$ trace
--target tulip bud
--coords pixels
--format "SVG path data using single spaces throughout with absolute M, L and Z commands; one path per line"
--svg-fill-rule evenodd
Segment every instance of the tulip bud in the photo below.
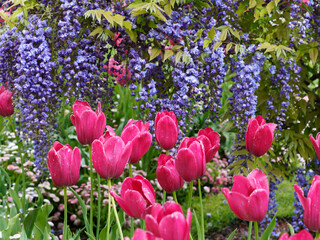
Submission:
M 247 177 L 240 175 L 234 175 L 234 183 L 230 193 L 228 188 L 223 188 L 222 191 L 226 198 L 232 211 L 236 214 L 238 218 L 247 221 L 255 221 L 259 222 L 263 220 L 265 216 L 268 209 L 269 195 L 269 185 L 268 180 L 266 176 L 262 171 L 258 169 L 254 169 Z
M 245 137 L 245 142 L 246 148 L 249 152 L 257 157 L 259 157 L 263 155 L 268 151 L 271 146 L 273 140 L 274 134 L 275 129 L 277 125 L 273 123 L 266 123 L 262 116 L 261 117 L 260 115 L 255 118 L 251 118 L 248 123 L 247 130 Z
M 152 137 L 149 131 L 149 123 L 144 123 L 141 120 L 137 121 L 130 119 L 124 128 L 121 134 L 121 137 L 125 144 L 127 144 L 130 140 L 132 143 L 132 150 L 131 155 L 129 161 L 129 163 L 134 164 L 140 160 L 143 156 L 149 149 L 151 145 L 152 141 Z
M 104 113 L 101 110 L 101 103 L 99 103 L 97 108 L 97 112 L 95 113 L 90 106 L 86 101 L 81 101 L 77 100 L 72 107 L 74 115 L 70 115 L 71 122 L 75 125 L 78 139 L 79 142 L 84 145 L 91 144 L 96 139 L 103 135 L 103 133 L 106 127 L 106 121 Z
M 173 148 L 176 143 L 178 136 L 179 131 L 178 124 L 175 114 L 171 110 L 170 112 L 166 111 L 164 111 L 160 113 L 158 112 L 155 119 L 155 136 L 156 140 L 160 147 L 166 150 Z
M 216 154 L 220 146 L 220 135 L 211 128 L 209 127 L 208 127 L 204 129 L 200 129 L 199 133 L 198 131 L 197 139 L 202 142 L 202 143 L 204 147 L 206 158 L 206 162 L 209 162 Z
M 195 180 L 199 178 L 206 173 L 206 161 L 204 149 L 203 144 L 198 140 L 194 137 L 186 138 L 182 141 L 177 154 L 175 164 L 177 170 L 181 177 L 186 181 L 190 181 Z
M 119 205 L 123 210 L 125 212 L 130 216 L 136 218 L 141 218 L 143 219 L 145 215 L 148 210 L 155 202 L 155 192 L 150 182 L 145 178 L 137 174 L 134 178 L 128 177 L 123 181 L 120 194 L 121 196 L 120 198 L 111 188 L 110 193 L 115 199 Z
M 320 206 L 319 202 L 320 196 L 320 177 L 319 175 L 315 175 L 307 197 L 307 198 L 304 197 L 304 193 L 302 189 L 296 184 L 294 186 L 296 192 L 303 208 L 304 209 L 304 213 L 303 220 L 306 227 L 311 231 L 316 232 L 320 232 Z
M 180 176 L 175 167 L 175 162 L 172 156 L 170 155 L 161 154 L 159 157 L 157 170 L 156 172 L 158 181 L 161 186 L 166 192 L 171 193 L 178 190 L 183 186 L 184 182 L 183 178 Z
M 317 135 L 316 139 L 314 139 L 312 135 L 310 135 L 310 139 L 313 146 L 317 155 L 317 156 L 320 161 L 320 131 Z
M 13 103 L 12 99 L 13 93 L 9 90 L 4 87 L 5 86 L 0 86 L 0 115 L 3 117 L 11 116 L 14 112 Z
M 53 181 L 56 186 L 61 187 L 68 186 L 72 186 L 76 184 L 79 178 L 80 171 L 81 159 L 80 151 L 76 146 L 73 151 L 69 145 L 63 145 L 56 141 L 53 145 L 48 154 L 47 161 L 48 168 L 51 175 Z
M 280 238 L 278 239 L 281 240 L 314 240 L 312 235 L 311 234 L 311 233 L 306 230 L 301 230 L 299 233 L 292 235 L 289 237 L 288 233 L 286 233 L 282 234 Z M 319 240 L 320 238 L 318 239 Z

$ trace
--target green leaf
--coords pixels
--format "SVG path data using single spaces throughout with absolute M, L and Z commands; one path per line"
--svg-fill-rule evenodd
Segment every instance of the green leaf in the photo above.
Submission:
M 290 235 L 294 235 L 295 233 L 293 226 L 289 223 L 287 223 L 289 228 L 290 234 Z
M 24 223 L 24 226 L 26 230 L 26 234 L 28 238 L 31 238 L 31 235 L 33 230 L 34 224 L 36 220 L 38 214 L 39 208 L 35 209 L 30 212 L 29 213 L 25 219 L 23 225 Z
M 265 231 L 262 235 L 260 240 L 269 240 L 272 232 L 273 232 L 274 228 L 275 228 L 276 220 L 276 214 L 275 214 L 272 220 L 267 227 Z
M 170 0 L 170 3 L 172 7 L 174 7 L 175 1 L 176 0 Z
M 249 5 L 249 9 L 252 8 L 254 8 L 256 5 L 256 0 L 250 0 Z
M 136 31 L 134 31 L 126 29 L 126 31 L 130 37 L 131 40 L 136 43 L 137 41 L 137 35 Z
M 240 36 L 238 31 L 236 30 L 232 30 L 234 29 L 229 28 L 229 30 L 233 36 L 234 36 L 239 40 L 240 40 Z
M 206 39 L 205 41 L 204 39 L 203 48 L 204 48 L 208 47 L 212 42 L 212 40 L 210 40 Z
M 170 17 L 171 17 L 172 10 L 171 5 L 172 4 L 167 4 L 164 6 L 164 10 L 166 14 Z
M 275 2 L 269 2 L 266 7 L 268 14 L 271 14 L 272 11 L 275 7 Z
M 216 42 L 214 46 L 212 51 L 213 51 L 218 48 L 222 45 L 222 42 Z
M 234 236 L 236 233 L 237 229 L 235 229 L 229 236 L 227 239 L 228 240 L 232 240 Z
M 8 183 L 8 186 L 10 189 L 11 185 L 11 180 L 8 174 L 5 169 L 1 166 L 0 165 L 0 169 L 6 178 Z
M 36 227 L 34 231 L 34 239 L 45 239 L 48 235 L 45 234 L 49 225 L 48 224 L 48 217 L 52 210 L 53 210 L 53 206 L 48 204 L 46 204 L 40 208 L 38 213 L 34 225 Z
M 268 48 L 271 44 L 267 42 L 265 42 L 261 44 L 256 50 L 263 49 L 264 49 Z
M 226 40 L 228 32 L 228 29 L 224 29 L 221 33 L 219 37 L 220 41 L 222 41 Z
M 196 223 L 196 227 L 197 231 L 198 239 L 201 239 L 201 229 L 197 216 L 195 211 L 193 209 L 193 215 Z
M 123 27 L 127 30 L 131 30 L 132 27 L 132 23 L 128 21 L 124 21 L 123 23 Z
M 162 14 L 158 8 L 157 7 L 156 12 L 154 15 L 161 20 L 165 22 L 167 21 L 167 20 L 163 14 Z
M 179 63 L 182 57 L 183 53 L 183 51 L 179 51 L 176 55 L 175 62 L 175 64 Z
M 14 225 L 18 224 L 19 226 L 19 215 L 21 214 L 17 214 L 16 216 L 10 219 L 8 225 L 6 229 L 2 231 L 2 239 L 5 240 L 9 240 L 10 238 L 10 236 L 14 235 L 16 232 L 13 230 L 17 227 Z
M 244 155 L 248 154 L 248 151 L 245 149 L 241 149 L 243 150 L 239 150 L 232 153 L 232 154 L 236 156 L 239 155 Z
M 226 48 L 226 52 L 228 52 L 232 46 L 234 44 L 231 42 L 227 44 Z
M 11 189 L 9 191 L 10 195 L 13 199 L 16 206 L 18 210 L 21 209 L 22 209 L 22 204 L 18 195 L 17 192 Z
M 199 39 L 201 38 L 203 31 L 203 29 L 199 29 L 196 34 L 196 39 L 193 41 L 195 42 Z
M 93 30 L 90 34 L 89 36 L 94 36 L 98 34 L 101 34 L 103 32 L 103 28 L 99 26 Z
M 313 65 L 315 64 L 318 56 L 318 50 L 317 48 L 313 48 L 309 50 L 309 55 Z
M 174 53 L 172 50 L 165 50 L 163 60 L 164 61 L 172 56 Z
M 208 33 L 207 37 L 211 39 L 214 39 L 216 32 L 215 34 L 215 29 L 213 25 L 212 27 Z
M 161 49 L 156 48 L 152 48 L 151 50 L 150 57 L 149 61 L 151 61 L 155 58 L 160 55 L 161 51 Z
M 117 14 L 113 15 L 115 16 L 112 16 L 114 22 L 116 22 L 119 26 L 123 27 L 123 21 L 125 17 L 121 15 Z

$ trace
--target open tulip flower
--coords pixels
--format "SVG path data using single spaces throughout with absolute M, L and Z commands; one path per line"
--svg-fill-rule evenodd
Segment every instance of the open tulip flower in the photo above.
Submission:
M 130 119 L 124 128 L 121 134 L 121 138 L 122 138 L 125 144 L 127 144 L 130 140 L 132 143 L 132 150 L 131 155 L 129 161 L 129 163 L 134 164 L 140 160 L 143 156 L 149 149 L 151 145 L 152 141 L 152 137 L 149 131 L 149 124 L 148 122 L 144 123 L 142 120 L 137 121 Z
M 63 145 L 57 141 L 53 145 L 48 154 L 47 161 L 48 168 L 52 178 L 54 184 L 58 187 L 72 186 L 76 184 L 79 178 L 80 171 L 81 159 L 80 150 L 76 147 L 72 150 L 71 146 L 67 145 Z
M 4 87 L 5 86 L 0 86 L 0 116 L 4 117 L 11 116 L 14 112 L 13 103 L 12 99 L 13 93 L 9 90 Z
M 183 178 L 180 176 L 175 167 L 175 162 L 172 156 L 170 155 L 161 154 L 159 157 L 158 162 L 158 166 L 156 172 L 158 181 L 160 185 L 167 193 L 171 193 L 178 190 L 183 186 L 184 182 Z
M 261 117 L 260 115 L 255 118 L 250 119 L 247 127 L 247 131 L 245 137 L 245 142 L 246 148 L 249 152 L 257 157 L 259 157 L 263 155 L 268 151 L 272 144 L 275 129 L 277 125 L 273 123 L 266 123 L 262 116 Z
M 155 202 L 155 192 L 150 182 L 145 178 L 137 174 L 134 178 L 128 177 L 123 181 L 120 193 L 121 197 L 116 194 L 112 188 L 110 192 L 115 199 L 118 203 L 121 208 L 130 216 L 136 218 L 141 218 L 143 219 L 145 215 L 147 210 L 152 207 Z
M 209 162 L 216 154 L 220 146 L 220 135 L 211 128 L 209 127 L 207 127 L 207 128 L 199 130 L 197 137 L 198 140 L 201 141 L 204 147 L 206 158 L 206 162 Z
M 132 240 L 165 240 L 162 238 L 157 237 L 150 232 L 146 231 L 145 231 L 142 229 L 136 229 L 132 238 L 131 239 Z M 123 240 L 130 240 L 130 238 L 127 237 Z
M 312 135 L 310 135 L 310 139 L 313 146 L 317 155 L 317 156 L 320 161 L 320 131 L 317 135 L 316 139 L 314 139 Z
M 195 136 L 190 138 L 186 138 L 182 141 L 177 153 L 175 165 L 178 172 L 182 178 L 186 181 L 190 181 L 195 180 L 199 178 L 206 173 L 206 159 L 203 145 Z
M 304 214 L 303 218 L 305 226 L 311 231 L 316 232 L 320 232 L 320 177 L 319 175 L 315 175 L 307 197 L 307 198 L 304 197 L 304 193 L 302 189 L 296 184 L 294 186 L 295 190 L 302 205 L 304 210 Z
M 182 209 L 180 205 L 174 202 L 166 202 L 162 207 L 159 203 L 154 205 L 151 210 L 151 214 L 147 214 L 145 218 L 146 229 L 151 232 L 157 237 L 161 237 L 165 240 L 190 240 L 190 232 L 192 216 L 190 209 L 188 209 L 187 216 L 185 219 Z
M 166 150 L 170 150 L 176 144 L 179 132 L 178 124 L 177 119 L 174 113 L 175 112 L 173 112 L 164 111 L 160 113 L 158 112 L 155 119 L 155 136 L 156 140 L 160 147 Z
M 75 125 L 78 139 L 79 142 L 84 145 L 91 144 L 96 139 L 103 135 L 104 131 L 106 127 L 106 119 L 104 114 L 101 110 L 101 103 L 99 103 L 97 109 L 96 114 L 92 109 L 89 104 L 85 101 L 81 101 L 77 100 L 72 107 L 73 111 L 73 115 L 70 116 L 71 122 Z
M 278 239 L 281 240 L 314 240 L 313 235 L 312 237 L 311 233 L 306 230 L 301 230 L 299 233 L 289 236 L 289 234 L 287 233 L 282 234 L 280 238 Z M 319 238 L 318 240 L 320 240 Z
M 247 221 L 254 221 L 259 222 L 263 220 L 265 216 L 268 209 L 269 195 L 269 185 L 268 180 L 266 176 L 262 171 L 258 169 L 254 169 L 247 177 L 240 175 L 234 175 L 234 183 L 230 193 L 228 188 L 223 188 L 222 191 L 226 198 L 232 211 L 241 219 Z

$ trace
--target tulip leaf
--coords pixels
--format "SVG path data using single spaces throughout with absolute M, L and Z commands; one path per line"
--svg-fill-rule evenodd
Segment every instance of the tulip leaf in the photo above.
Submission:
M 262 235 L 260 240 L 269 240 L 272 232 L 273 232 L 274 228 L 275 228 L 276 220 L 276 214 L 275 214 L 272 220 L 269 224 L 266 229 Z
M 17 192 L 11 189 L 9 191 L 10 195 L 12 198 L 14 202 L 16 207 L 17 207 L 17 210 L 22 209 L 22 204 L 18 195 Z
M 201 240 L 201 228 L 196 214 L 194 210 L 193 209 L 193 214 L 196 224 L 196 226 L 198 238 L 199 239 Z
M 294 235 L 295 233 L 293 226 L 289 223 L 288 222 L 289 232 L 290 230 L 290 235 Z
M 6 178 L 8 183 L 9 187 L 11 187 L 11 180 L 8 174 L 4 168 L 0 166 L 0 169 Z
M 17 226 L 19 226 L 19 218 L 20 214 L 17 214 L 16 216 L 10 219 L 8 225 L 6 229 L 2 231 L 2 239 L 4 240 L 8 240 L 11 238 L 9 237 L 13 235 L 17 232 L 15 231 Z
M 232 240 L 234 236 L 238 229 L 235 229 L 229 236 L 227 239 L 228 240 Z
M 26 230 L 26 234 L 28 238 L 31 238 L 31 235 L 33 230 L 34 224 L 36 220 L 38 214 L 39 208 L 32 210 L 27 216 L 24 221 L 24 226 Z

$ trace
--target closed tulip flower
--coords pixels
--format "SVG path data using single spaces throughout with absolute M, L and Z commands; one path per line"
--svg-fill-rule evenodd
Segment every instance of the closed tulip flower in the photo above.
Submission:
M 313 146 L 317 155 L 317 156 L 320 161 L 320 133 L 318 133 L 316 139 L 314 139 L 312 135 L 310 135 L 310 139 Z
M 73 150 L 69 145 L 63 145 L 56 141 L 53 145 L 48 154 L 47 161 L 48 168 L 52 178 L 54 184 L 58 187 L 72 186 L 76 184 L 79 178 L 81 161 L 81 157 L 79 149 L 76 146 Z
M 152 234 L 151 232 L 145 231 L 142 229 L 136 229 L 132 238 L 130 239 L 133 240 L 163 240 L 163 238 L 159 238 Z M 131 240 L 129 239 L 131 238 L 128 237 L 124 238 L 124 240 Z
M 156 140 L 160 147 L 166 150 L 168 150 L 174 147 L 177 141 L 179 131 L 177 119 L 174 113 L 175 112 L 173 112 L 164 111 L 160 113 L 158 112 L 155 119 L 155 136 Z
M 220 135 L 211 128 L 209 127 L 208 127 L 204 129 L 200 129 L 199 133 L 198 131 L 197 139 L 202 142 L 202 143 L 204 147 L 206 158 L 206 162 L 209 162 L 216 154 L 220 146 Z
M 199 140 L 194 137 L 186 138 L 182 141 L 177 154 L 175 164 L 177 170 L 181 177 L 186 181 L 190 181 L 195 180 L 199 178 L 206 173 L 206 161 L 204 149 L 203 144 Z
M 238 218 L 247 221 L 254 221 L 259 222 L 263 220 L 265 216 L 268 209 L 269 195 L 269 187 L 268 180 L 266 176 L 262 171 L 258 169 L 254 169 L 247 177 L 240 175 L 234 175 L 234 183 L 230 193 L 228 188 L 223 188 L 222 191 L 226 198 L 232 211 L 236 214 Z
M 287 233 L 282 234 L 280 238 L 278 239 L 281 240 L 314 240 L 313 235 L 312 237 L 311 233 L 306 230 L 301 230 L 299 233 L 289 236 L 289 234 Z
M 123 181 L 120 193 L 121 197 L 116 194 L 112 188 L 110 192 L 115 199 L 118 203 L 121 208 L 130 216 L 136 218 L 144 218 L 147 210 L 155 203 L 155 192 L 150 182 L 145 178 L 139 175 L 138 175 L 133 178 L 128 177 Z
M 92 109 L 89 104 L 85 101 L 81 101 L 77 100 L 72 107 L 73 111 L 73 115 L 71 115 L 71 122 L 75 125 L 78 139 L 79 142 L 84 145 L 92 144 L 92 142 L 102 136 L 106 127 L 106 119 L 104 114 L 101 110 L 101 103 L 99 103 L 97 109 L 96 114 Z
M 152 137 L 149 131 L 149 122 L 145 123 L 141 120 L 137 121 L 130 119 L 124 128 L 121 134 L 121 137 L 125 143 L 126 145 L 130 140 L 132 143 L 132 150 L 131 155 L 129 161 L 129 163 L 134 164 L 140 160 L 143 156 L 149 149 L 151 145 L 152 141 Z
M 249 152 L 257 157 L 259 157 L 263 155 L 268 151 L 271 146 L 273 140 L 274 134 L 275 129 L 277 125 L 273 123 L 266 123 L 262 116 L 261 117 L 260 115 L 255 118 L 251 118 L 248 123 L 247 130 L 245 137 L 245 142 L 246 148 Z
M 190 209 L 188 209 L 187 216 L 185 219 L 182 209 L 180 205 L 174 202 L 166 202 L 162 207 L 159 203 L 154 205 L 151 210 L 151 214 L 147 214 L 145 218 L 146 229 L 151 232 L 157 237 L 161 237 L 165 240 L 189 240 L 190 236 L 190 231 L 192 216 Z
M 183 186 L 184 182 L 183 178 L 180 176 L 175 167 L 175 162 L 172 156 L 170 155 L 161 154 L 159 157 L 157 170 L 156 172 L 158 181 L 161 186 L 167 193 L 171 193 L 178 190 Z
M 11 116 L 14 112 L 13 103 L 12 99 L 13 93 L 9 90 L 4 87 L 5 86 L 0 86 L 0 115 L 3 117 Z
M 304 210 L 304 214 L 303 219 L 305 226 L 311 231 L 316 232 L 320 232 L 320 177 L 319 175 L 315 175 L 307 197 L 307 198 L 304 197 L 304 193 L 302 189 L 297 185 L 294 185 L 295 190 L 301 203 Z

